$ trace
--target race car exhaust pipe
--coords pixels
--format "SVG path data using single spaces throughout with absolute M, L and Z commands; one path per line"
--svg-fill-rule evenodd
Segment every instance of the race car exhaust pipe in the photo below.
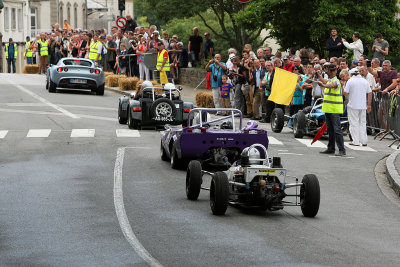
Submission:
M 246 184 L 236 182 L 230 181 L 229 180 L 229 184 L 230 184 L 240 187 L 246 187 Z

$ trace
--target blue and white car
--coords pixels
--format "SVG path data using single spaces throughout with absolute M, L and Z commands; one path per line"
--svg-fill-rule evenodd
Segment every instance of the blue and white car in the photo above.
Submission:
M 65 88 L 80 89 L 86 89 L 91 90 L 92 93 L 96 93 L 96 95 L 104 95 L 105 80 L 105 76 L 103 71 L 101 68 L 97 68 L 91 60 L 82 58 L 63 58 L 55 65 L 50 65 L 47 71 L 46 76 L 46 89 L 51 93 L 56 92 L 57 87 Z

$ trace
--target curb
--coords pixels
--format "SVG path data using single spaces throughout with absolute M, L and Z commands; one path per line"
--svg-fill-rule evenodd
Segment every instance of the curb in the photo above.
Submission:
M 105 87 L 105 90 L 117 93 L 121 95 L 125 95 L 129 96 L 130 93 L 125 91 L 123 91 L 110 87 Z
M 387 177 L 391 186 L 395 192 L 397 196 L 400 196 L 400 176 L 394 164 L 395 161 L 400 152 L 398 151 L 391 153 L 390 156 L 386 159 L 386 163 L 385 165 L 386 169 Z

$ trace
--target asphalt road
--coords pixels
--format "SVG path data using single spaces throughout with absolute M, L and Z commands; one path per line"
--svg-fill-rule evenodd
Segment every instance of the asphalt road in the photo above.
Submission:
M 318 144 L 321 148 L 310 147 L 294 138 L 287 128 L 280 134 L 269 132 L 271 137 L 270 154 L 282 157 L 282 162 L 290 174 L 300 178 L 308 172 L 318 175 L 321 187 L 321 206 L 316 218 L 304 218 L 299 207 L 287 207 L 281 212 L 263 212 L 229 206 L 225 216 L 213 216 L 209 207 L 208 192 L 202 191 L 198 201 L 187 201 L 185 194 L 185 172 L 171 169 L 168 163 L 161 161 L 159 154 L 159 133 L 151 130 L 119 132 L 128 129 L 126 125 L 119 125 L 116 119 L 118 95 L 106 91 L 104 96 L 92 95 L 83 91 L 75 92 L 63 90 L 51 95 L 44 89 L 45 77 L 37 75 L 0 75 L 0 266 L 260 266 L 399 266 L 400 228 L 400 209 L 381 193 L 374 176 L 375 165 L 383 157 L 394 150 L 387 147 L 388 141 L 369 140 L 368 151 L 358 151 L 348 148 L 346 158 L 319 155 L 326 140 Z M 121 137 L 128 133 L 132 137 Z

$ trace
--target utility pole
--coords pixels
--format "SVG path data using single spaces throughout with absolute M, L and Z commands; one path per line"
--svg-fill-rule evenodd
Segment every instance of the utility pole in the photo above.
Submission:
M 0 33 L 0 73 L 4 72 L 3 71 L 3 53 L 2 42 L 2 38 L 3 36 L 1 32 Z M 4 7 L 3 2 L 4 1 L 0 0 L 0 14 L 3 7 Z

